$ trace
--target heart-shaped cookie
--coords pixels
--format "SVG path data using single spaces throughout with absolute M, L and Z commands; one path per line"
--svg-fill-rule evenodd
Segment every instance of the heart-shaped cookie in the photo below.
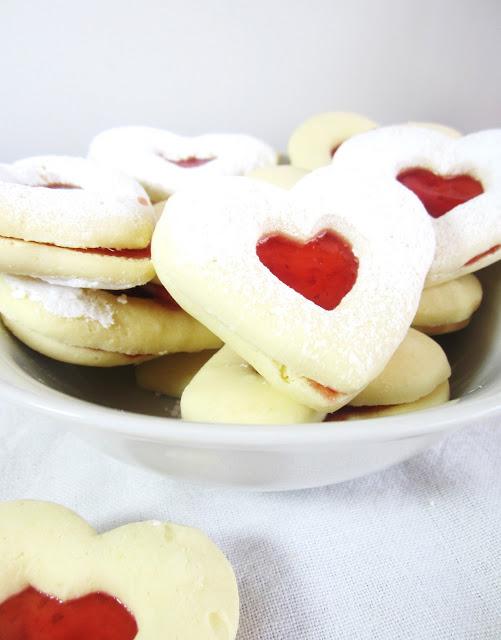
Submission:
M 152 255 L 158 276 L 179 304 L 213 331 L 272 384 L 305 405 L 320 410 L 332 410 L 343 405 L 381 371 L 405 335 L 416 310 L 422 286 L 433 255 L 434 239 L 431 224 L 420 203 L 397 183 L 361 180 L 359 173 L 339 172 L 329 167 L 310 174 L 289 191 L 245 178 L 224 178 L 196 191 L 177 192 L 169 201 L 152 241 Z
M 74 513 L 58 505 L 40 502 L 21 501 L 0 504 L 0 637 L 4 640 L 156 640 L 160 638 L 182 638 L 188 640 L 233 640 L 238 626 L 238 593 L 234 574 L 226 558 L 206 536 L 192 528 L 152 521 L 127 525 L 100 535 Z
M 256 168 L 277 164 L 277 153 L 267 144 L 251 136 L 238 134 L 210 134 L 194 137 L 184 137 L 164 130 L 146 127 L 121 127 L 105 131 L 95 137 L 90 146 L 89 157 L 109 166 L 120 169 L 140 182 L 155 202 L 166 198 L 179 189 L 193 186 L 200 179 L 229 175 L 243 175 Z
M 333 167 L 369 172 L 383 181 L 396 180 L 417 196 L 429 214 L 434 226 L 437 244 L 436 253 L 427 281 L 427 286 L 451 280 L 484 267 L 501 259 L 501 130 L 483 131 L 455 139 L 438 131 L 406 126 L 395 126 L 374 130 L 351 139 L 342 145 L 332 162 Z

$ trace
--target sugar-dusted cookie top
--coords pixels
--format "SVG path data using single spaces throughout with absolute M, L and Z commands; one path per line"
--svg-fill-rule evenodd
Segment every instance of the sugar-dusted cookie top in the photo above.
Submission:
M 0 236 L 72 248 L 132 249 L 141 249 L 149 245 L 155 221 L 155 214 L 147 194 L 139 183 L 126 175 L 83 158 L 60 156 L 41 156 L 21 160 L 9 165 L 0 165 Z
M 345 403 L 381 371 L 405 335 L 416 310 L 422 286 L 434 252 L 433 227 L 419 202 L 395 181 L 373 181 L 368 177 L 360 182 L 358 173 L 337 171 L 329 167 L 310 174 L 289 191 L 245 178 L 223 178 L 195 191 L 177 193 L 168 202 L 152 241 L 152 256 L 157 274 L 176 300 L 244 358 L 270 382 L 309 407 L 330 410 Z
M 119 169 L 138 180 L 144 187 L 154 201 L 165 199 L 180 188 L 190 188 L 201 179 L 229 175 L 243 175 L 256 168 L 277 163 L 277 154 L 269 145 L 251 136 L 239 134 L 209 134 L 193 137 L 181 136 L 165 130 L 148 127 L 129 126 L 116 128 L 105 131 L 95 137 L 90 146 L 89 157 L 115 168 Z
M 483 131 L 455 139 L 438 131 L 415 127 L 396 126 L 377 129 L 350 139 L 340 147 L 331 164 L 340 169 L 350 169 L 364 174 L 369 173 L 383 181 L 393 180 L 400 183 L 416 194 L 428 213 L 435 229 L 437 245 L 435 258 L 427 281 L 428 285 L 448 281 L 477 270 L 501 258 L 501 129 Z

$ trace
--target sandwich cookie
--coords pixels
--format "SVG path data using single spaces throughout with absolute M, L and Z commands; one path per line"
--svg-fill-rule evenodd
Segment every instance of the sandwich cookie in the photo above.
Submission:
M 380 375 L 376 378 L 358 395 L 351 401 L 349 406 L 344 407 L 338 412 L 330 414 L 326 420 L 338 420 L 367 418 L 409 412 L 441 404 L 449 400 L 449 385 L 448 380 L 451 374 L 451 369 L 445 353 L 438 343 L 423 333 L 410 328 L 402 343 L 398 348 Z
M 243 175 L 256 168 L 276 164 L 278 160 L 277 153 L 267 144 L 250 136 L 238 134 L 210 134 L 194 137 L 180 136 L 168 131 L 153 128 L 129 126 L 107 130 L 95 137 L 90 146 L 89 157 L 111 167 L 118 169 L 138 180 L 144 187 L 154 202 L 167 199 L 174 192 L 182 188 L 192 188 L 201 181 L 227 175 Z
M 457 279 L 424 289 L 413 324 L 415 328 L 429 335 L 435 335 L 444 334 L 460 330 L 468 326 L 472 316 L 481 304 L 483 294 L 481 282 L 474 274 L 468 274 Z
M 158 293 L 152 291 L 152 285 L 118 295 L 110 292 L 80 289 L 47 284 L 41 280 L 3 275 L 0 279 L 0 312 L 5 322 L 21 340 L 48 356 L 79 364 L 89 364 L 99 366 L 99 358 L 93 362 L 90 354 L 78 350 L 91 349 L 112 354 L 112 362 L 119 364 L 128 364 L 164 354 L 181 351 L 194 352 L 221 346 L 221 341 L 207 329 L 181 309 L 157 286 Z M 105 364 L 100 366 L 113 366 L 103 354 L 100 359 Z M 68 357 L 56 357 L 69 353 Z M 81 352 L 82 360 L 77 361 Z
M 239 617 L 239 598 L 237 585 L 231 565 L 215 544 L 201 532 L 190 527 L 155 521 L 132 523 L 98 535 L 94 529 L 76 514 L 59 505 L 34 501 L 18 501 L 0 504 L 0 621 L 1 637 L 6 640 L 61 640 L 65 639 L 112 640 L 158 640 L 162 638 L 182 638 L 186 640 L 235 640 Z
M 315 115 L 304 122 L 291 135 L 288 145 L 289 158 L 292 165 L 312 170 L 329 164 L 340 145 L 353 136 L 366 132 L 379 126 L 377 123 L 359 114 L 347 112 L 328 112 Z M 406 126 L 411 126 L 437 130 L 451 137 L 460 137 L 460 132 L 444 125 L 426 122 L 408 122 Z
M 345 404 L 381 372 L 404 337 L 416 312 L 423 283 L 434 253 L 434 237 L 430 221 L 417 199 L 395 182 L 371 181 L 369 175 L 360 180 L 360 173 L 340 172 L 331 167 L 309 174 L 289 191 L 246 178 L 222 178 L 197 191 L 178 192 L 169 200 L 152 239 L 152 255 L 157 275 L 179 304 L 222 339 L 272 385 L 301 404 L 322 412 L 332 411 Z
M 80 287 L 122 289 L 145 283 L 153 277 L 149 245 L 156 219 L 154 210 L 144 189 L 133 179 L 83 158 L 52 156 L 30 158 L 0 167 L 0 271 L 12 274 L 40 277 L 52 282 Z
M 417 196 L 432 220 L 437 241 L 436 254 L 427 281 L 427 287 L 449 281 L 487 266 L 501 258 L 501 129 L 484 131 L 454 139 L 437 131 L 405 126 L 396 126 L 378 129 L 353 138 L 345 143 L 333 159 L 332 166 L 367 173 L 383 181 L 394 180 Z

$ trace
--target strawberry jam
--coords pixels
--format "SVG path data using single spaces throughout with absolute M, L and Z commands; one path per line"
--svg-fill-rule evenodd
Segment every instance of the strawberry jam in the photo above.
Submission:
M 63 602 L 30 587 L 11 597 L 0 605 L 0 640 L 133 640 L 137 635 L 138 629 L 134 616 L 116 599 L 103 593 L 93 593 L 80 598 Z
M 501 249 L 501 245 L 499 244 L 492 247 L 488 250 L 472 258 L 465 263 L 465 266 L 469 266 L 476 263 L 477 262 L 485 257 L 486 257 L 495 253 Z
M 327 310 L 335 309 L 355 284 L 358 272 L 358 258 L 354 255 L 349 243 L 340 235 L 327 229 L 305 243 L 281 234 L 266 236 L 259 241 L 256 247 L 256 252 L 261 262 L 275 276 L 286 285 L 317 305 Z
M 214 160 L 216 157 L 200 158 L 195 156 L 191 156 L 177 160 L 170 159 L 160 152 L 156 155 L 158 155 L 163 159 L 170 163 L 174 164 L 182 168 L 194 168 L 202 166 Z
M 478 196 L 483 193 L 482 184 L 474 178 L 465 174 L 453 176 L 441 176 L 422 168 L 411 168 L 403 171 L 397 176 L 397 180 L 417 195 L 430 215 L 434 218 L 438 218 L 444 215 L 452 209 Z

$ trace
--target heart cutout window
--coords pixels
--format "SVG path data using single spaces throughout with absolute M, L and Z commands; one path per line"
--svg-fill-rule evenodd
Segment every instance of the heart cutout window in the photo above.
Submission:
M 0 605 L 0 640 L 132 640 L 137 636 L 138 628 L 134 617 L 117 599 L 100 592 L 90 594 L 80 598 L 62 602 L 30 587 L 11 597 Z
M 305 243 L 281 234 L 274 234 L 266 236 L 259 241 L 256 247 L 257 256 L 263 265 L 276 277 L 286 285 L 307 299 L 326 310 L 334 310 L 353 287 L 357 279 L 359 263 L 348 241 L 340 235 L 330 230 L 321 232 Z
M 444 215 L 457 206 L 466 202 L 482 194 L 483 188 L 481 182 L 466 174 L 451 176 L 441 176 L 427 169 L 415 167 L 404 170 L 397 176 L 397 180 L 417 195 L 430 215 L 434 218 L 438 218 Z

